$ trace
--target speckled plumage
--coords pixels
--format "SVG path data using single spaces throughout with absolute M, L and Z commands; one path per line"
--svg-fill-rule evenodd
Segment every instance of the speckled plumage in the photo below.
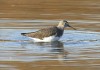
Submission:
M 61 37 L 63 35 L 63 31 L 65 31 L 61 29 L 55 26 L 56 27 L 45 28 L 35 32 L 24 33 L 20 33 L 24 36 L 28 36 L 29 37 L 43 39 L 45 37 L 53 36 L 54 35 L 56 37 Z
M 50 28 L 44 28 L 39 30 L 35 32 L 23 33 L 21 33 L 21 35 L 26 36 L 32 39 L 33 39 L 34 42 L 45 42 L 58 41 L 63 34 L 65 26 L 66 27 L 71 27 L 66 20 L 63 20 L 59 22 L 58 26 L 48 27 Z M 73 26 L 72 28 L 74 29 Z

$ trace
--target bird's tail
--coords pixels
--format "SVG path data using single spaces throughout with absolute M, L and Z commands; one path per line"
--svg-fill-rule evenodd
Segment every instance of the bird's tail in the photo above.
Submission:
M 26 36 L 27 33 L 21 33 L 21 35 Z

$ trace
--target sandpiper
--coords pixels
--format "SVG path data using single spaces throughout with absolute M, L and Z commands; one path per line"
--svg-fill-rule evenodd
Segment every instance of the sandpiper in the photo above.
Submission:
M 58 26 L 48 27 L 50 28 L 44 28 L 39 30 L 35 32 L 23 33 L 21 33 L 21 35 L 26 36 L 32 39 L 34 43 L 35 42 L 48 42 L 57 41 L 62 37 L 64 30 L 65 27 L 70 27 L 74 29 L 75 31 L 75 28 L 74 28 L 68 24 L 69 23 L 65 20 L 63 20 L 59 22 Z

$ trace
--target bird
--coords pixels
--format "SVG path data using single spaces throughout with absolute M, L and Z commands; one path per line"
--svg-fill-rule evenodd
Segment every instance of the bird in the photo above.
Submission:
M 57 26 L 53 26 L 48 28 L 43 28 L 35 32 L 21 33 L 22 36 L 25 36 L 30 38 L 34 41 L 32 42 L 51 42 L 58 41 L 62 36 L 64 32 L 64 30 L 66 27 L 70 27 L 74 29 L 75 31 L 76 29 L 69 25 L 69 23 L 65 20 L 61 20 Z

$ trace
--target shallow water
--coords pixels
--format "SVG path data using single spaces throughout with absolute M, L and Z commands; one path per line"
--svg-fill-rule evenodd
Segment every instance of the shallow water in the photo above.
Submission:
M 31 68 L 33 69 L 37 67 L 41 67 L 48 68 L 53 66 L 54 67 L 59 67 L 59 66 L 67 68 L 72 66 L 79 67 L 85 68 L 84 67 L 91 69 L 99 69 L 100 67 L 100 55 L 99 57 L 100 49 L 100 33 L 98 32 L 85 31 L 65 30 L 63 37 L 61 38 L 59 42 L 45 43 L 33 43 L 29 38 L 21 36 L 20 33 L 22 32 L 26 32 L 35 31 L 38 29 L 1 29 L 0 32 L 2 32 L 2 34 L 0 34 L 0 68 L 4 70 L 6 70 L 6 68 L 10 70 L 10 69 L 12 70 L 16 69 L 15 70 L 19 69 L 18 70 L 22 68 L 22 69 L 27 68 Z M 23 67 L 23 65 L 27 65 L 27 67 L 24 66 L 24 68 Z
M 100 70 L 100 1 L 98 0 L 83 0 L 85 1 L 79 0 L 62 0 L 64 1 L 58 0 L 32 0 L 0 0 L 0 70 Z M 69 23 L 72 26 L 78 30 L 73 30 L 70 28 L 66 28 L 64 34 L 60 40 L 59 42 L 45 43 L 34 43 L 28 38 L 20 35 L 20 33 L 27 32 L 35 31 L 41 28 L 57 25 L 60 20 L 63 20 L 61 19 L 66 19 Z

